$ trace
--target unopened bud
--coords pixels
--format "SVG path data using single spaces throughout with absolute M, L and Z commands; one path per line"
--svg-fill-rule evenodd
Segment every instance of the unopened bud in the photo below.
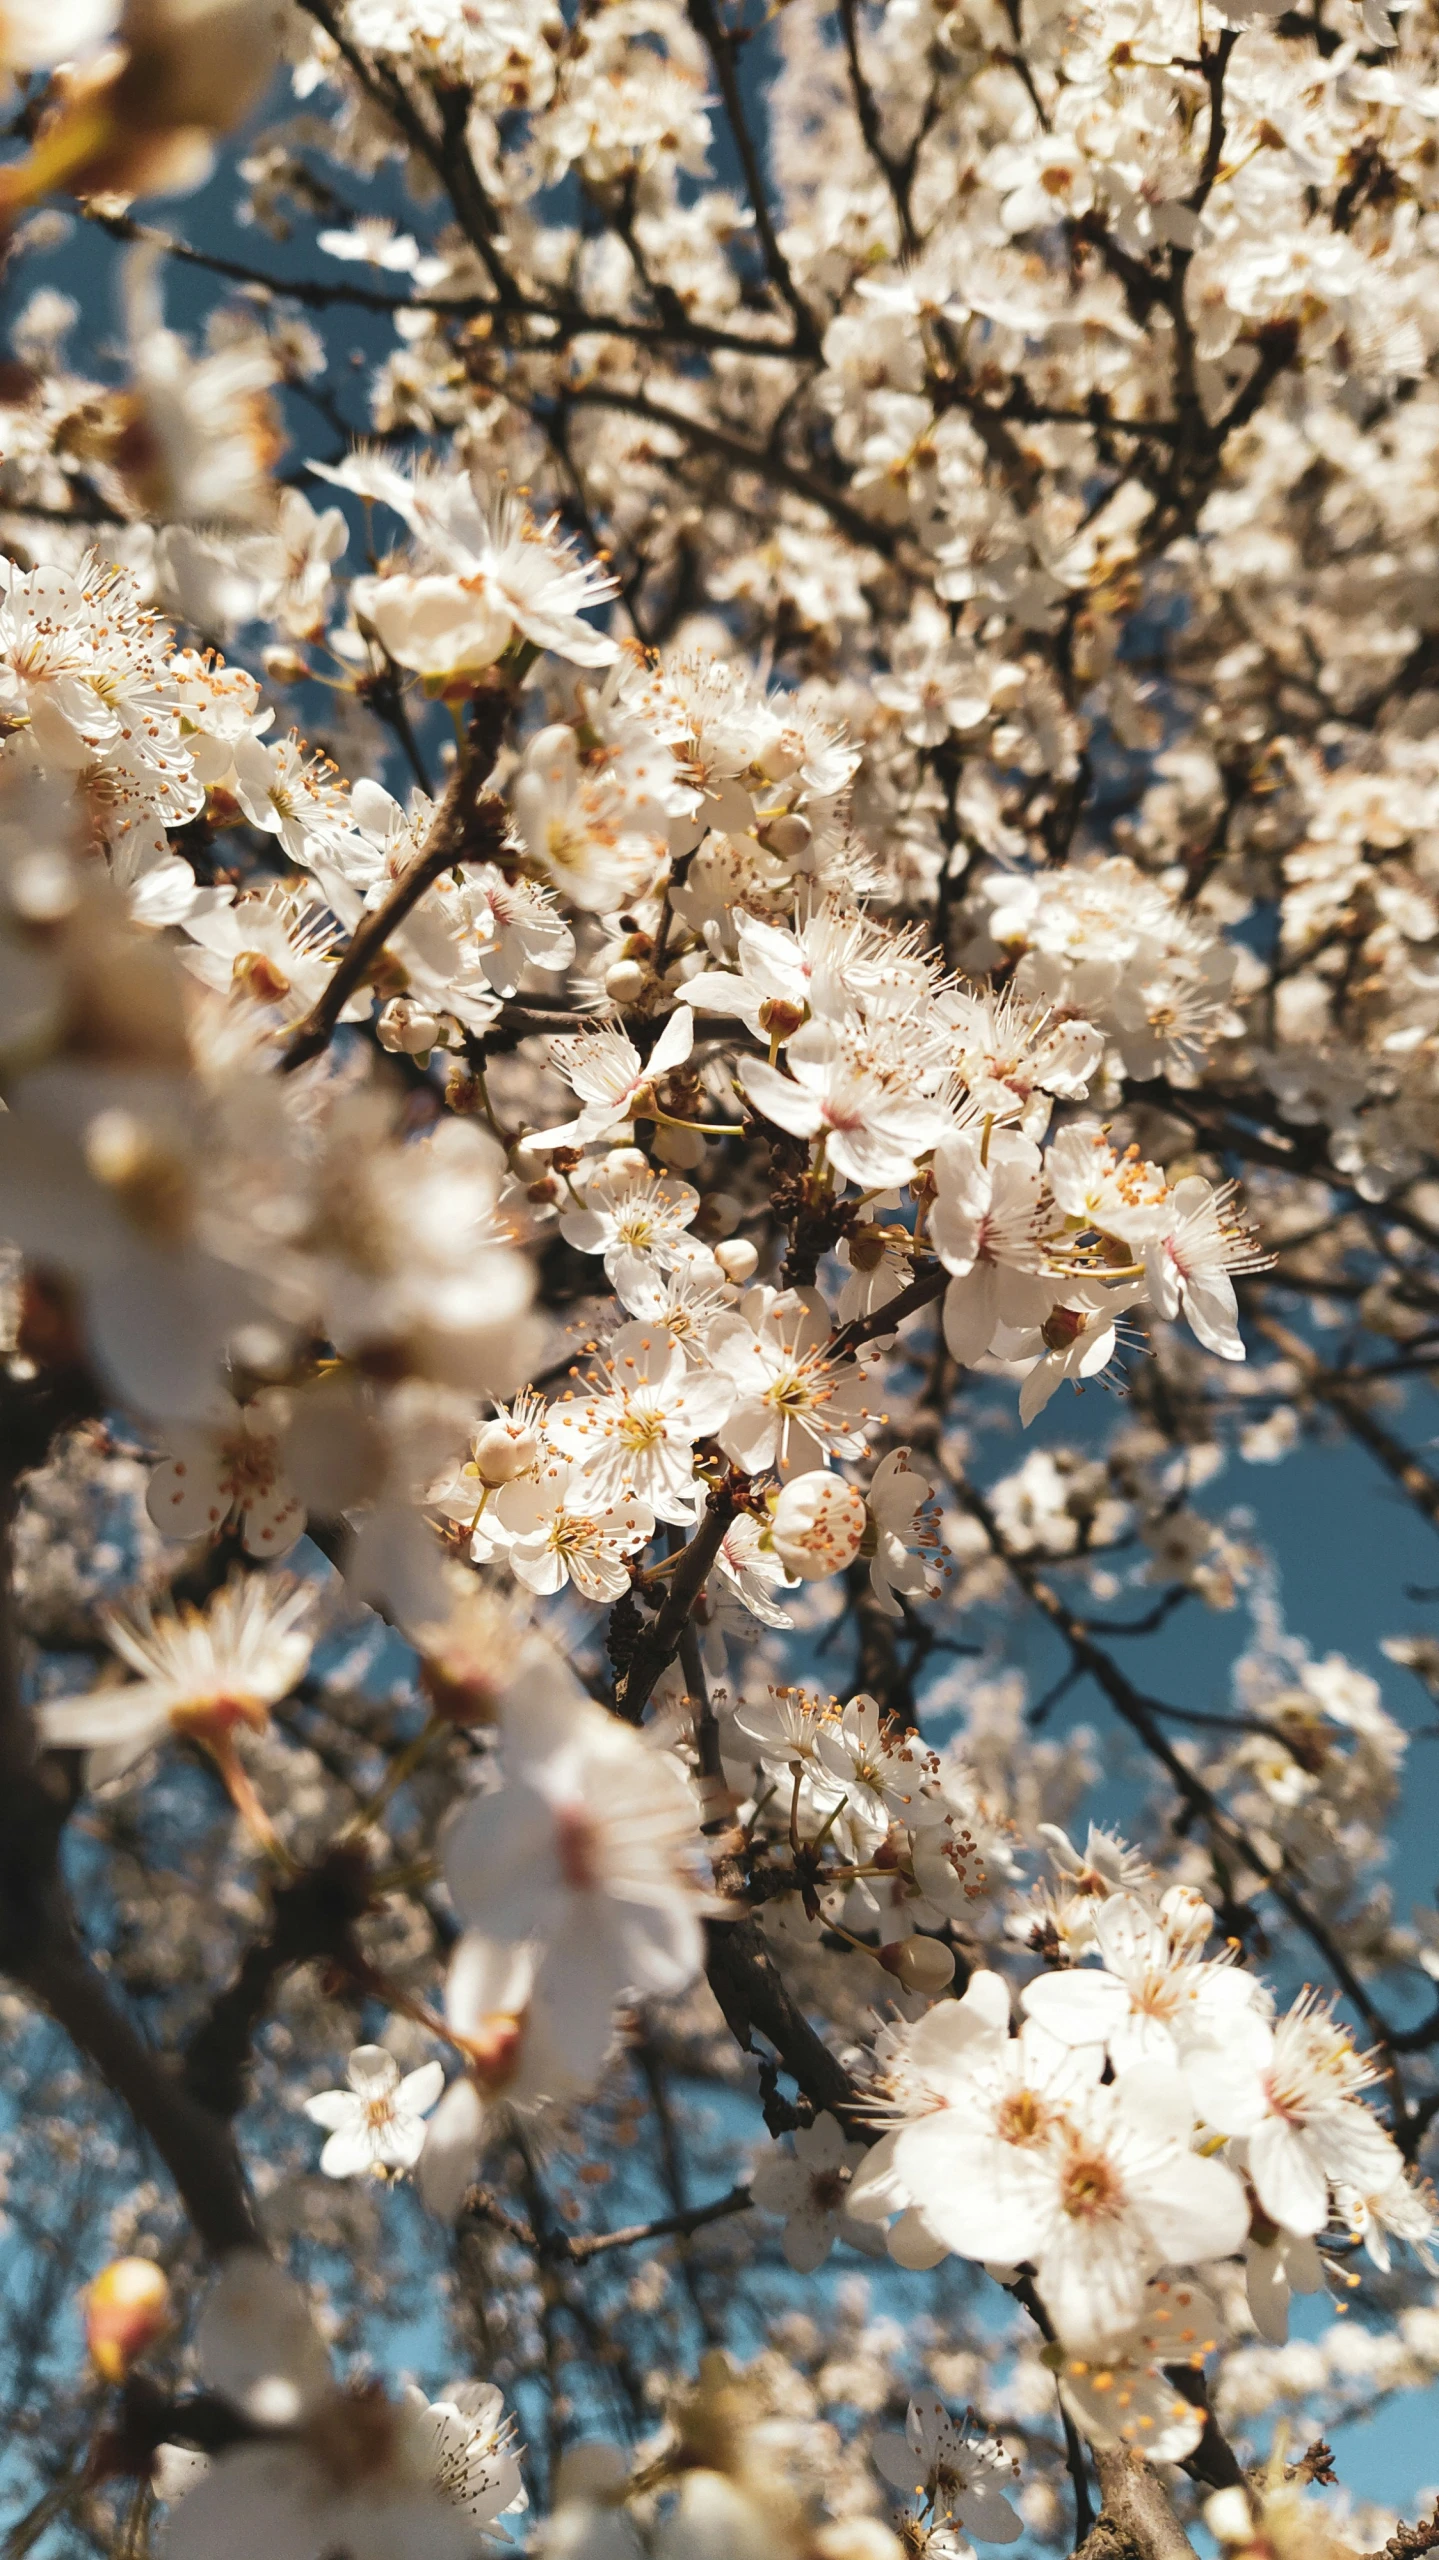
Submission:
M 378 1018 L 376 1028 L 380 1044 L 390 1052 L 424 1057 L 441 1041 L 442 1018 L 428 1006 L 407 997 L 395 997 L 385 1004 Z
M 742 1287 L 753 1277 L 758 1265 L 758 1251 L 753 1242 L 743 1238 L 734 1238 L 718 1244 L 715 1248 L 715 1259 L 727 1279 L 735 1285 Z
M 684 1171 L 692 1170 L 704 1161 L 705 1141 L 697 1131 L 661 1124 L 657 1129 L 653 1143 L 653 1151 L 663 1164 L 675 1170 Z
M 604 981 L 606 993 L 615 1004 L 628 1005 L 637 1002 L 644 992 L 647 975 L 637 960 L 626 957 L 614 961 L 606 971 Z
M 849 1230 L 845 1240 L 850 1268 L 857 1273 L 868 1274 L 877 1269 L 883 1260 L 885 1241 L 883 1230 L 877 1225 L 870 1222 L 859 1222 Z
M 12 865 L 7 885 L 10 906 L 16 917 L 31 927 L 46 928 L 65 922 L 79 903 L 79 880 L 75 865 L 64 852 L 43 848 L 23 855 Z
M 473 1463 L 480 1481 L 487 1486 L 503 1485 L 534 1469 L 539 1459 L 539 1437 L 532 1428 L 516 1426 L 502 1418 L 483 1425 L 472 1442 Z
M 869 1518 L 863 1496 L 853 1485 L 818 1469 L 793 1479 L 780 1493 L 773 1516 L 773 1545 L 787 1571 L 803 1579 L 820 1579 L 844 1569 L 859 1553 Z
M 262 662 L 266 674 L 273 683 L 295 683 L 308 679 L 313 672 L 304 657 L 295 647 L 284 644 L 273 644 L 262 650 Z
M 1049 1350 L 1066 1352 L 1085 1329 L 1087 1317 L 1084 1311 L 1062 1306 L 1055 1309 L 1041 1327 L 1041 1335 Z
M 787 859 L 796 859 L 806 852 L 812 840 L 812 829 L 807 819 L 798 812 L 789 812 L 773 820 L 765 829 L 765 841 L 774 852 Z
M 955 1960 L 951 1949 L 936 1938 L 918 1935 L 881 1949 L 880 1960 L 905 1988 L 924 1996 L 937 1996 L 953 1981 Z
M 758 1016 L 759 1026 L 768 1038 L 782 1041 L 786 1040 L 799 1030 L 805 1019 L 805 1007 L 790 1000 L 781 998 L 769 998 L 761 1005 Z
M 170 2291 L 164 2271 L 152 2260 L 128 2257 L 111 2262 L 87 2289 L 84 2297 L 87 2346 L 94 2366 L 106 2382 L 123 2382 L 132 2365 L 165 2330 L 170 2322 Z
M 648 1159 L 641 1149 L 631 1146 L 619 1146 L 609 1150 L 602 1159 L 600 1169 L 606 1176 L 620 1180 L 630 1177 L 643 1177 L 651 1171 Z

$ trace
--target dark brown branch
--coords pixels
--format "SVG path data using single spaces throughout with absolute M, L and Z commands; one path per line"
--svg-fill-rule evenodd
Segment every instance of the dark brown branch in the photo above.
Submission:
M 230 2126 L 191 2096 L 162 2056 L 146 2042 L 114 2000 L 107 1985 L 65 1921 L 53 1913 L 41 1921 L 29 1953 L 7 1952 L 4 1969 L 48 2010 L 118 2098 L 164 2160 L 199 2239 L 212 2255 L 263 2246 Z
M 622 1715 L 637 1724 L 659 1678 L 678 1654 L 696 1603 L 735 1514 L 733 1499 L 724 1487 L 712 1492 L 697 1531 L 681 1554 L 670 1580 L 667 1595 L 656 1617 L 641 1629 L 618 1702 Z
M 895 530 L 867 516 L 841 493 L 761 446 L 751 445 L 736 433 L 712 425 L 700 417 L 653 402 L 644 393 L 623 391 L 603 384 L 587 384 L 564 391 L 563 402 L 566 408 L 589 406 L 617 410 L 673 433 L 819 508 L 857 545 L 891 559 L 898 545 Z
M 286 278 L 198 248 L 174 235 L 125 215 L 102 213 L 85 206 L 86 218 L 119 243 L 133 242 L 153 247 L 171 258 L 251 289 L 310 308 L 351 307 L 386 316 L 417 310 L 457 321 L 498 315 L 495 298 L 474 295 L 390 294 L 342 278 Z M 551 304 L 518 293 L 506 309 L 515 319 L 542 322 L 545 335 L 535 342 L 547 349 L 582 336 L 611 336 L 643 345 L 690 347 L 792 361 L 812 351 L 789 339 L 779 340 L 721 328 L 689 318 L 659 324 L 588 310 L 572 300 Z
M 1368 2032 L 1385 2050 L 1397 2119 L 1401 2127 L 1406 2113 L 1390 2028 L 1327 1927 L 1281 1867 L 1271 1862 L 1172 1745 L 1159 1720 L 1164 1708 L 1139 1690 L 1091 1635 L 1033 1561 L 1011 1549 L 985 1497 L 974 1486 L 960 1482 L 955 1488 L 959 1500 L 983 1528 L 989 1545 L 1036 1608 L 1047 1618 L 1068 1646 L 1072 1660 L 1084 1670 L 1169 1776 L 1180 1796 L 1228 1853 L 1255 1875 L 1324 1959 Z
M 1439 2502 L 1429 2519 L 1410 2525 L 1401 2525 L 1377 2554 L 1373 2555 L 1373 2560 L 1419 2560 L 1419 2556 L 1439 2549 Z
M 347 1001 L 364 982 L 391 936 L 442 872 L 460 860 L 492 860 L 503 845 L 506 815 L 503 802 L 485 790 L 500 740 L 509 697 L 498 691 L 480 696 L 472 709 L 469 751 L 457 761 L 423 847 L 381 905 L 361 922 L 316 1003 L 291 1036 L 281 1059 L 283 1072 L 291 1073 L 326 1049 Z
M 1311 1348 L 1289 1328 L 1267 1312 L 1256 1316 L 1257 1329 L 1303 1374 L 1305 1394 L 1335 1411 L 1354 1435 L 1401 1488 L 1431 1527 L 1439 1528 L 1439 1479 L 1424 1467 L 1399 1437 L 1388 1429 L 1369 1408 L 1363 1379 L 1348 1380 L 1341 1374 L 1325 1370 Z
M 707 1926 L 706 1975 L 730 2030 L 743 2051 L 753 2052 L 755 2031 L 763 2035 L 816 2112 L 832 2112 L 853 2137 L 872 2143 L 880 2128 L 857 2110 L 857 2093 L 845 2069 L 792 1999 L 771 1956 L 759 1919 L 751 1913 L 738 1921 L 711 1921 Z
M 908 1317 L 934 1302 L 944 1292 L 950 1275 L 942 1265 L 932 1265 L 909 1283 L 907 1287 L 869 1316 L 856 1320 L 838 1330 L 829 1346 L 828 1357 L 832 1360 L 848 1360 L 866 1343 L 893 1333 Z
M 363 1849 L 336 1848 L 319 1865 L 280 1885 L 273 1895 L 270 1930 L 247 1948 L 234 1979 L 216 1998 L 208 2014 L 190 2038 L 185 2057 L 184 2080 L 191 2097 L 220 2117 L 230 2118 L 245 2104 L 253 2041 L 281 1977 L 296 1966 L 324 1957 L 343 1965 L 358 1957 L 350 1933 L 370 1902 L 368 1863 Z
M 908 257 L 917 253 L 920 245 L 913 223 L 907 177 L 903 164 L 890 153 L 884 141 L 880 110 L 861 63 L 858 36 L 857 0 L 840 0 L 840 17 L 852 101 L 865 145 L 892 198 L 900 227 L 903 247 Z
M 721 24 L 714 0 L 689 0 L 689 17 L 710 55 L 741 166 L 768 277 L 794 317 L 797 352 L 817 360 L 821 344 L 814 316 L 800 294 L 775 231 L 762 169 L 749 125 L 735 62 L 735 40 Z
M 679 2210 L 653 2221 L 567 2241 L 565 2254 L 576 2264 L 612 2250 L 638 2245 L 669 2236 L 687 2236 L 719 2220 L 750 2209 L 751 2199 L 747 2183 L 708 2204 Z
M 213 2254 L 260 2242 L 241 2165 L 228 2125 L 197 2103 L 139 2032 L 78 1940 L 58 1866 L 60 1842 L 71 1793 L 59 1760 L 35 1757 L 33 1727 L 23 1705 L 10 1564 L 10 1529 L 16 1485 L 12 1476 L 0 1484 L 0 1969 L 49 2011 L 123 2104 L 166 2163 L 199 2238 Z
M 1074 2560 L 1197 2560 L 1194 2547 L 1175 2516 L 1163 2484 L 1149 2466 L 1122 2449 L 1095 2452 L 1103 2503 L 1101 2516 L 1080 2547 Z

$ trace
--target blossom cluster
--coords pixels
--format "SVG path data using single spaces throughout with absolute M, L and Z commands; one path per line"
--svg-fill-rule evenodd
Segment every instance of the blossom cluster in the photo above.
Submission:
M 0 384 L 0 1491 L 0 1762 L 15 1779 L 22 1900 L 68 1809 L 143 1873 L 146 1823 L 196 1826 L 195 1763 L 232 1820 L 215 1907 L 256 1925 L 230 1991 L 195 1983 L 181 2101 L 139 2112 L 219 2268 L 193 2335 L 208 2416 L 134 2382 L 169 2318 L 144 2251 L 87 2295 L 94 2371 L 128 2398 L 104 2459 L 166 2504 L 178 2559 L 460 2557 L 528 2494 L 496 2387 L 406 2397 L 333 2363 L 285 2247 L 284 2179 L 246 2174 L 233 2134 L 277 1984 L 319 1966 L 287 2113 L 337 2256 L 407 2179 L 437 2247 L 528 2249 L 552 2424 L 539 2551 L 555 2560 L 948 2560 L 1056 2523 L 1057 2420 L 1083 2525 L 1089 2447 L 1193 2468 L 1226 2549 L 1289 2548 L 1291 2479 L 1214 2472 L 1213 2429 L 1283 2398 L 1290 2295 L 1347 2290 L 1421 2316 L 1437 2224 L 1421 2173 L 1439 2025 L 1405 2007 L 1439 1972 L 1433 1912 L 1400 1922 L 1382 1868 L 1409 1738 L 1368 1672 L 1286 1634 L 1253 1514 L 1203 1507 L 1229 1451 L 1264 1467 L 1327 1415 L 1433 1523 L 1439 1495 L 1401 1399 L 1433 1366 L 1439 1149 L 1434 620 L 1439 58 L 1430 10 L 1331 0 L 1312 22 L 1246 4 L 793 1 L 761 29 L 727 1 L 61 0 L 0 15 L 13 122 L 0 229 L 22 279 L 78 217 L 116 245 L 121 333 L 92 359 L 68 296 L 29 289 Z M 912 2289 L 953 2260 L 987 2270 L 1033 2330 L 992 2402 L 1010 2435 L 949 2414 L 964 2348 L 894 2349 L 871 2411 L 906 2409 L 839 2496 L 770 2367 L 646 2365 L 647 2445 L 568 2447 L 558 2331 L 571 2316 L 599 2370 L 626 2363 L 561 2288 L 593 2256 L 729 2218 L 806 2280 L 842 2245 Z M 643 2057 L 670 2213 L 557 2238 L 543 2182 Z M 665 2078 L 678 2051 L 759 2104 L 771 2140 L 712 2209 L 688 2196 Z M 1247 1598 L 1231 1714 L 1156 1700 L 1117 1642 Z M 74 2001 L 58 1849 L 1 1960 L 121 2090 L 146 2084 Z M 1102 1766 L 1087 1728 L 1040 1729 L 1085 1680 L 1164 1780 L 1138 1849 L 1074 1826 Z M 182 240 L 185 194 L 224 157 L 259 265 Z M 1063 1653 L 1038 1697 L 993 1658 L 1011 1602 Z M 194 343 L 166 317 L 176 259 L 236 286 Z M 1389 1659 L 1439 1691 L 1433 1641 L 1397 1635 Z M 686 2256 L 697 2337 L 720 2327 Z M 348 314 L 379 352 L 337 362 Z M 302 242 L 296 290 L 262 259 Z M 151 1956 L 184 1975 L 170 1917 Z

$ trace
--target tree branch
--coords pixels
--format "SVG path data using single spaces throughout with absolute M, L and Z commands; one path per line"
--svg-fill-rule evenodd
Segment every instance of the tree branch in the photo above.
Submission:
M 498 749 L 509 696 L 498 689 L 478 697 L 471 711 L 469 752 L 457 760 L 423 847 L 381 905 L 361 922 L 316 1003 L 291 1035 L 282 1057 L 282 1072 L 291 1073 L 326 1049 L 346 1003 L 366 978 L 388 940 L 443 871 L 460 860 L 492 860 L 502 847 L 507 819 L 503 801 L 484 790 Z

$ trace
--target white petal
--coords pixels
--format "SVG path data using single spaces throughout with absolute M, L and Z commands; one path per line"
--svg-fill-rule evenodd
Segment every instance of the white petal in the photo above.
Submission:
M 1249 2136 L 1248 2166 L 1261 2202 L 1270 2219 L 1284 2229 L 1300 2235 L 1312 2235 L 1323 2229 L 1328 2217 L 1328 2183 L 1308 2135 L 1271 2115 Z
M 1021 1995 L 1021 2005 L 1027 2015 L 1036 2019 L 1061 2043 L 1073 2047 L 1104 2044 L 1130 2011 L 1129 1990 L 1115 1975 L 1081 1966 L 1072 1970 L 1043 1974 L 1027 1985 Z
M 434 2060 L 424 2064 L 403 2079 L 396 2094 L 397 2111 L 417 2118 L 427 2115 L 437 2102 L 444 2087 L 444 2069 L 440 2061 Z

